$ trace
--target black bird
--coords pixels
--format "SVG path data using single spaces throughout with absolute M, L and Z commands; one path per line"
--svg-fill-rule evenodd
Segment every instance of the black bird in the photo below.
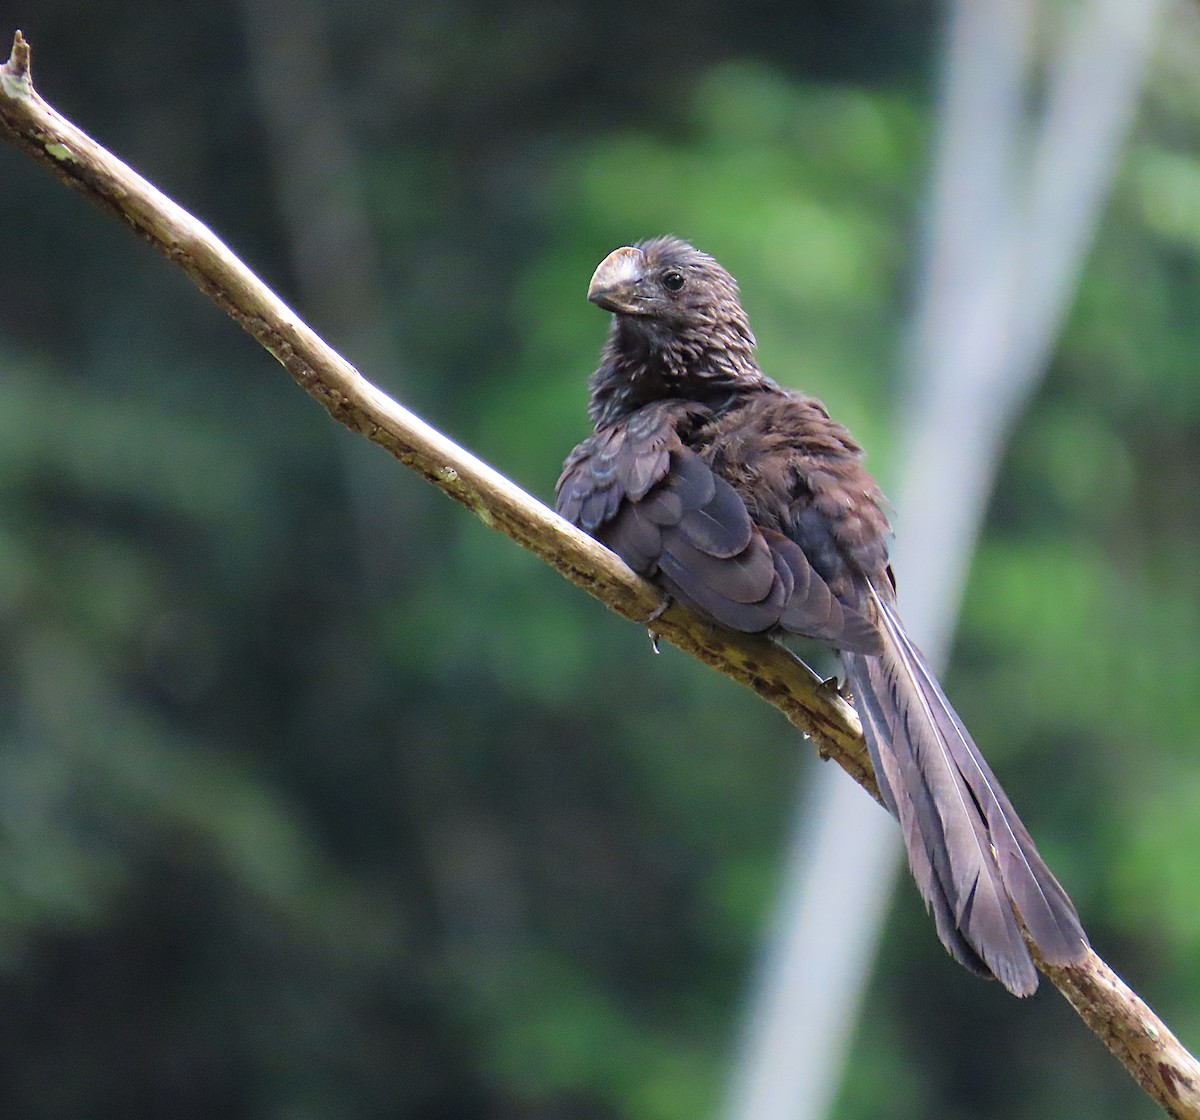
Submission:
M 945 946 L 959 962 L 1020 996 L 1034 992 L 1038 976 L 1013 908 L 1045 961 L 1058 966 L 1081 961 L 1088 945 L 1076 912 L 908 634 L 897 612 L 880 489 L 862 464 L 862 449 L 817 400 L 776 385 L 754 360 L 755 343 L 732 276 L 710 256 L 673 237 L 660 237 L 613 251 L 596 269 L 587 298 L 614 315 L 599 367 L 591 378 L 589 412 L 595 431 L 569 455 L 558 483 L 558 510 L 671 596 L 728 627 L 745 632 L 791 633 L 822 641 L 840 652 L 885 804 L 901 824 L 911 869 Z

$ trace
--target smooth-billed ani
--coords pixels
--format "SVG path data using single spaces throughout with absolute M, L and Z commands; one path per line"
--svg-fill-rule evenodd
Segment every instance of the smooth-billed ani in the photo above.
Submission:
M 591 379 L 589 412 L 596 430 L 569 455 L 558 484 L 558 510 L 671 596 L 736 631 L 798 634 L 822 641 L 840 652 L 885 804 L 901 824 L 911 870 L 947 949 L 961 964 L 1022 996 L 1034 992 L 1038 977 L 1014 908 L 1044 960 L 1059 965 L 1080 961 L 1088 943 L 1074 909 L 899 619 L 887 549 L 888 525 L 879 488 L 862 464 L 862 450 L 818 401 L 777 385 L 758 368 L 754 340 L 733 279 L 714 259 L 677 238 L 663 237 L 615 250 L 598 266 L 587 297 L 614 316 L 599 368 Z

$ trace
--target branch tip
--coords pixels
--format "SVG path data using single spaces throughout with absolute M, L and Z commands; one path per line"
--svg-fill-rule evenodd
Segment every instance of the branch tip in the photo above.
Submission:
M 15 97 L 20 92 L 32 92 L 31 63 L 31 52 L 29 44 L 19 28 L 15 33 L 10 57 L 0 70 L 0 75 L 3 79 L 5 92 Z
M 27 75 L 30 69 L 31 55 L 30 45 L 23 34 L 19 29 L 15 31 L 12 52 L 6 66 L 12 75 L 22 77 Z

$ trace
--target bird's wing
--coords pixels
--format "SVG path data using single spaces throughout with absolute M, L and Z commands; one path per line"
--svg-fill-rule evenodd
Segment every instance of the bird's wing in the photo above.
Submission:
M 869 621 L 840 602 L 794 541 L 779 533 L 756 526 L 738 492 L 680 439 L 679 424 L 691 422 L 703 407 L 670 401 L 646 406 L 621 423 L 599 429 L 569 455 L 558 483 L 558 512 L 612 549 L 634 570 L 655 581 L 671 595 L 732 629 L 755 633 L 778 627 L 843 648 L 872 653 L 879 648 L 880 635 Z

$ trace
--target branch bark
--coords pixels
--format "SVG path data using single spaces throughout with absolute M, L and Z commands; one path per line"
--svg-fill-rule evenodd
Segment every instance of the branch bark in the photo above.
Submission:
M 17 31 L 10 59 L 0 70 L 0 135 L 120 220 L 186 272 L 199 288 L 268 350 L 338 422 L 366 436 L 483 520 L 544 560 L 571 581 L 624 617 L 644 624 L 661 604 L 661 595 L 612 554 L 491 468 L 382 393 L 302 322 L 211 231 L 49 106 L 33 89 L 28 42 Z M 878 801 L 878 791 L 854 710 L 784 649 L 765 639 L 723 630 L 677 604 L 653 619 L 653 632 L 759 694 L 815 741 L 823 757 L 832 758 Z M 1093 952 L 1081 965 L 1065 968 L 1039 966 L 1152 1099 L 1177 1120 L 1200 1120 L 1200 1065 L 1145 1003 Z

